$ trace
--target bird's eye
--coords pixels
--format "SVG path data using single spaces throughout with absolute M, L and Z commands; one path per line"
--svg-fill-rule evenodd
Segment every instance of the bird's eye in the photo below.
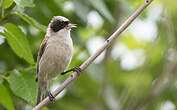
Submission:
M 66 21 L 64 22 L 66 26 L 67 25 L 69 24 L 69 21 Z
M 69 24 L 69 21 L 62 21 L 60 24 L 63 26 L 65 26 Z
M 63 20 L 61 23 L 61 25 L 64 25 L 65 24 Z

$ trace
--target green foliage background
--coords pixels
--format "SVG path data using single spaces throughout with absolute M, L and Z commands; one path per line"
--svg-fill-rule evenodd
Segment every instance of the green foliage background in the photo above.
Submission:
M 137 28 L 136 23 L 128 28 L 105 52 L 101 60 L 95 62 L 88 67 L 78 79 L 74 81 L 60 94 L 55 103 L 50 103 L 44 110 L 50 109 L 51 110 L 136 110 L 177 110 L 177 35 L 177 18 L 175 0 L 153 0 L 152 4 L 139 16 L 138 20 L 143 21 L 149 20 L 156 26 L 155 39 L 150 41 L 135 38 L 139 35 L 132 34 L 131 30 L 136 29 Z M 48 24 L 53 17 L 58 15 L 67 17 L 73 23 L 77 24 L 78 28 L 72 30 L 72 37 L 75 49 L 70 68 L 78 66 L 84 62 L 92 53 L 90 49 L 90 45 L 93 45 L 96 49 L 99 45 L 92 43 L 98 38 L 104 40 L 110 36 L 145 0 L 0 0 L 0 83 L 0 110 L 30 110 L 34 107 L 36 102 L 37 86 L 35 82 L 36 56 L 41 42 L 44 37 L 46 30 Z M 139 56 L 136 58 L 138 59 L 137 66 L 129 69 L 122 66 L 123 58 L 122 51 L 121 50 L 113 52 L 119 43 L 124 45 L 129 52 L 138 52 L 139 49 L 144 52 L 144 59 Z M 102 25 L 97 27 L 89 23 L 88 16 L 92 12 L 96 12 L 102 21 Z M 69 75 L 59 76 L 50 86 L 55 85 L 59 86 Z M 158 10 L 162 11 L 154 22 L 149 18 L 151 12 L 151 17 L 156 15 Z M 144 23 L 141 28 L 144 29 L 148 29 Z M 153 13 L 152 7 L 157 7 Z M 141 63 L 143 59 L 143 64 L 138 64 L 139 60 Z M 128 59 L 126 63 L 131 62 Z M 89 42 L 93 39 L 91 44 Z

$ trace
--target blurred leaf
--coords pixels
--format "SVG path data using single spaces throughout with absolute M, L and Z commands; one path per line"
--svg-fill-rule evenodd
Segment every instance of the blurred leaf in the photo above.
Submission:
M 15 4 L 16 3 L 18 7 L 18 11 L 21 11 L 22 8 L 27 7 L 34 7 L 36 5 L 34 4 L 29 0 L 14 0 Z
M 73 1 L 75 8 L 76 11 L 75 11 L 78 16 L 79 16 L 82 21 L 87 22 L 87 17 L 89 10 L 89 8 L 85 2 L 86 1 L 81 0 L 83 1 L 79 0 L 74 0 L 74 3 Z
M 89 1 L 95 9 L 96 9 L 106 18 L 112 23 L 114 20 L 111 14 L 107 8 L 106 5 L 103 0 L 89 0 Z
M 146 0 L 126 0 L 126 2 L 129 2 L 131 6 L 132 6 L 136 9 L 140 7 Z M 119 0 L 117 1 L 125 2 L 125 0 Z
M 25 59 L 28 63 L 33 64 L 34 62 L 34 61 L 29 45 L 25 35 L 24 34 L 20 29 L 13 24 L 9 23 L 5 24 L 4 26 L 6 30 L 4 34 L 6 36 L 8 43 L 16 54 L 20 57 Z
M 141 48 L 146 49 L 146 46 L 147 48 L 149 43 L 145 41 L 141 40 L 142 41 L 138 41 L 131 35 L 129 35 L 127 36 L 122 37 L 118 40 L 121 41 L 125 44 L 126 44 L 127 47 L 132 50 L 134 49 Z
M 50 110 L 46 107 L 45 107 L 43 108 L 41 109 L 43 110 Z
M 140 73 L 136 74 L 138 73 L 131 73 L 129 74 L 122 74 L 119 78 L 118 83 L 121 83 L 129 88 L 129 91 L 134 93 L 135 94 L 141 93 L 142 95 L 142 92 L 145 92 L 148 87 L 150 87 L 152 80 L 152 78 L 150 74 Z M 140 92 L 139 93 L 140 88 L 142 91 Z
M 3 7 L 1 8 L 8 8 L 12 5 L 13 1 L 14 0 L 2 0 L 1 6 Z
M 36 103 L 37 89 L 37 85 L 35 81 L 35 74 L 31 72 L 25 71 L 21 71 L 13 70 L 10 75 L 10 81 L 9 79 L 10 87 L 12 91 L 15 95 L 20 97 L 27 101 L 28 102 L 32 104 L 35 104 Z
M 149 54 L 150 56 L 151 61 L 152 65 L 156 64 L 163 60 L 163 58 L 165 54 L 164 55 L 165 50 L 165 46 L 164 48 L 163 44 L 159 45 L 157 45 L 153 48 L 151 50 L 151 54 Z
M 60 104 L 58 105 L 61 109 L 62 110 L 84 110 L 84 107 L 82 105 L 81 106 L 79 102 L 76 101 L 78 100 L 72 100 L 72 102 L 68 100 L 63 100 L 57 104 Z M 82 102 L 81 101 L 81 103 L 82 103 Z
M 47 27 L 37 22 L 36 20 L 24 13 L 21 13 L 17 12 L 16 14 L 18 15 L 24 20 L 28 23 L 35 27 L 41 31 L 45 33 L 47 28 Z
M 4 83 L 3 82 L 3 77 L 4 76 L 0 75 L 0 84 Z
M 88 74 L 84 74 L 78 81 L 76 81 L 77 88 L 76 88 L 77 90 L 72 91 L 76 93 L 73 94 L 78 94 L 75 96 L 83 96 L 87 99 L 82 102 L 87 102 L 92 100 L 93 102 L 95 102 L 101 99 L 99 98 L 98 94 L 100 93 L 98 92 L 100 84 L 98 83 L 100 82 L 95 81 L 88 76 Z M 86 87 L 86 84 L 82 82 L 86 81 L 86 79 L 88 84 Z M 87 91 L 90 90 L 92 91 Z M 86 94 L 88 95 L 85 95 Z M 94 101 L 93 100 L 94 99 Z
M 176 1 L 174 0 L 169 0 L 167 1 L 163 1 L 165 5 L 164 5 L 169 13 L 175 13 L 176 15 L 176 12 L 177 8 L 175 4 L 176 4 Z
M 78 31 L 79 35 L 82 36 L 82 40 L 85 42 L 89 40 L 88 39 L 94 35 L 95 33 L 93 29 L 94 28 L 79 28 Z
M 137 9 L 147 0 L 140 0 L 134 1 L 130 0 L 135 8 L 136 9 Z
M 4 87 L 1 83 L 0 85 L 0 93 L 1 91 L 0 96 L 0 103 L 8 110 L 15 110 L 10 96 L 8 91 L 5 86 Z
M 3 81 L 4 76 L 0 75 L 0 84 L 2 84 L 4 80 Z

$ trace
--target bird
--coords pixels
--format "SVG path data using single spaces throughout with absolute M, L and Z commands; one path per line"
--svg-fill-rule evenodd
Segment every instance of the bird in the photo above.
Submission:
M 54 16 L 48 25 L 45 37 L 40 46 L 40 47 L 37 58 L 37 74 L 36 81 L 38 84 L 37 100 L 37 104 L 38 104 L 48 95 L 50 100 L 53 101 L 55 98 L 51 93 L 49 90 L 48 86 L 51 80 L 60 74 L 63 75 L 71 71 L 74 71 L 80 74 L 81 70 L 79 67 L 76 67 L 71 69 L 67 71 L 65 71 L 68 67 L 71 61 L 73 52 L 73 44 L 72 39 L 70 33 L 71 29 L 76 27 L 76 24 L 74 24 L 70 23 L 69 19 L 63 16 Z

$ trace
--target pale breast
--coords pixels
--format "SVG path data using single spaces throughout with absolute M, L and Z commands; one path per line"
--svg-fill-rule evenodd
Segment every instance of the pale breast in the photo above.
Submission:
M 67 68 L 71 61 L 73 50 L 73 46 L 72 41 L 70 37 L 52 37 L 48 40 L 47 45 L 40 61 L 39 68 L 39 73 L 47 77 L 44 79 L 50 79 L 61 73 Z

